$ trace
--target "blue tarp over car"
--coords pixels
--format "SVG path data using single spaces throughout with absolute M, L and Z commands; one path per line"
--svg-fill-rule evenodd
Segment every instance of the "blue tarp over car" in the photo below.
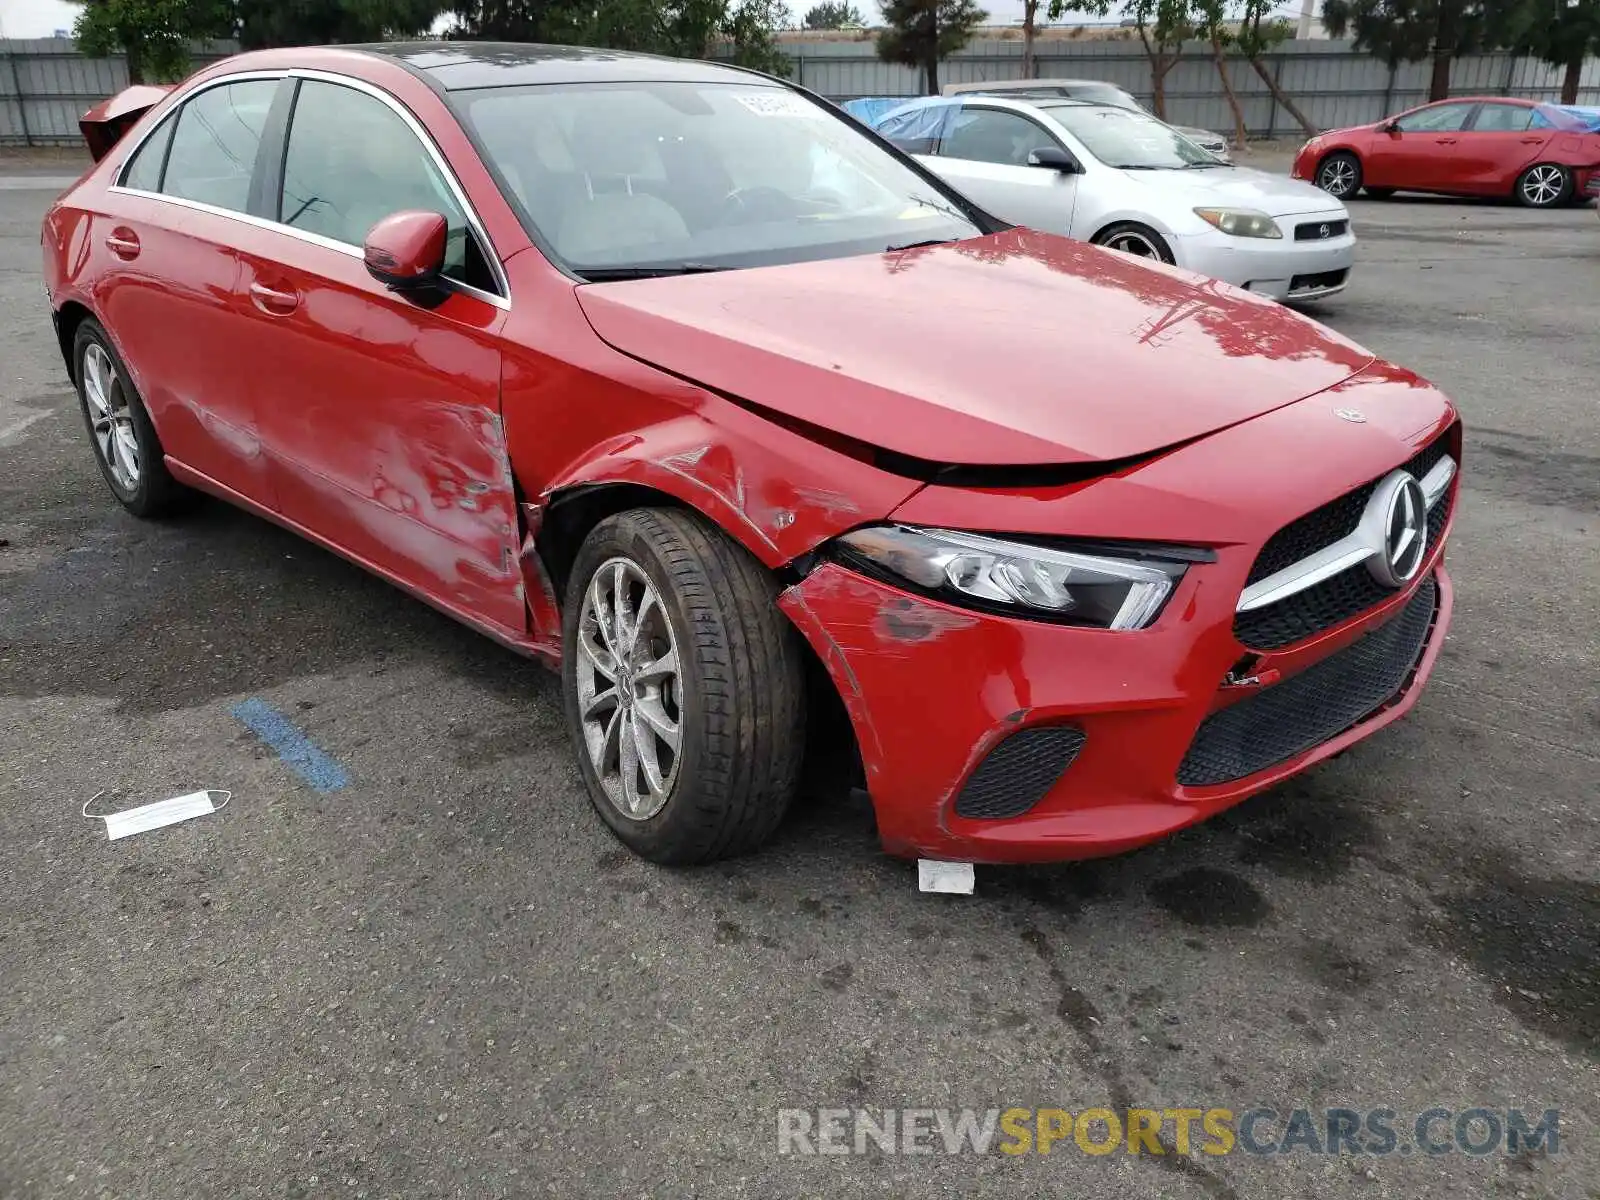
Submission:
M 1550 127 L 1571 131 L 1600 132 L 1600 107 L 1576 106 L 1567 106 L 1551 104 L 1539 104 L 1536 108 L 1537 117 L 1543 117 Z M 1542 122 L 1536 119 L 1534 123 L 1537 128 Z
M 963 107 L 963 97 L 927 97 L 902 103 L 886 111 L 869 123 L 875 131 L 908 154 L 931 154 L 940 140 L 948 136 L 953 129 Z
M 840 107 L 863 124 L 872 127 L 877 119 L 896 108 L 907 103 L 907 97 L 888 97 L 884 98 L 858 98 L 843 102 Z

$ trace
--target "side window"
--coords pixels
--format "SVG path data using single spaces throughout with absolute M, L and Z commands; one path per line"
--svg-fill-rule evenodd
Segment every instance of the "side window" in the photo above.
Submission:
M 363 92 L 337 84 L 302 80 L 294 106 L 285 158 L 279 220 L 286 225 L 353 246 L 362 246 L 370 229 L 381 219 L 403 209 L 442 213 L 449 227 L 445 275 L 485 291 L 498 291 L 479 245 L 468 227 L 465 215 L 435 162 L 408 124 L 387 104 Z
M 168 115 L 161 124 L 142 144 L 124 171 L 120 186 L 150 192 L 160 192 L 161 177 L 175 124 L 174 118 Z
M 1008 165 L 1027 166 L 1029 154 L 1040 147 L 1055 144 L 1053 139 L 1031 120 L 1012 112 L 968 108 L 956 119 L 954 129 L 944 138 L 940 152 L 945 157 Z
M 1461 130 L 1475 102 L 1439 104 L 1418 110 L 1398 119 L 1396 125 L 1405 132 L 1452 132 Z
M 1534 110 L 1530 107 L 1506 104 L 1484 103 L 1472 125 L 1473 131 L 1488 132 L 1522 132 L 1529 128 Z
M 251 80 L 209 88 L 188 101 L 178 114 L 161 186 L 162 193 L 240 212 L 247 210 L 251 180 L 260 139 L 277 86 L 278 80 Z

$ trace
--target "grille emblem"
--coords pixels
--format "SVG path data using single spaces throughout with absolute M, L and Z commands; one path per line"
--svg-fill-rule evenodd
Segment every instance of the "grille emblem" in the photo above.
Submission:
M 1369 502 L 1364 522 L 1376 532 L 1381 530 L 1381 548 L 1367 560 L 1368 570 L 1378 582 L 1390 588 L 1399 588 L 1415 577 L 1425 556 L 1426 546 L 1425 528 L 1426 500 L 1420 484 L 1412 475 L 1400 469 L 1385 478 L 1378 486 Z
M 1328 224 L 1325 223 L 1319 226 L 1319 236 L 1322 238 L 1328 238 L 1330 235 L 1330 228 Z
M 1366 423 L 1366 416 L 1359 410 L 1352 408 L 1336 408 L 1333 411 L 1336 416 L 1346 421 L 1354 423 Z

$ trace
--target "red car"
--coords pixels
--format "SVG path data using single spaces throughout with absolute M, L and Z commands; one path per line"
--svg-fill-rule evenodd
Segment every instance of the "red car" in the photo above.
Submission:
M 1291 171 L 1295 178 L 1310 181 L 1342 200 L 1363 190 L 1379 199 L 1401 190 L 1472 196 L 1509 197 L 1529 207 L 1552 207 L 1584 196 L 1589 178 L 1600 170 L 1600 112 L 1521 100 L 1485 97 L 1453 99 L 1421 106 L 1380 122 L 1317 135 L 1302 146 Z
M 1444 557 L 1462 436 L 1453 406 L 1432 386 L 1286 309 L 1218 282 L 995 221 L 827 103 L 777 80 L 729 67 L 566 48 L 455 43 L 262 51 L 212 66 L 157 102 L 47 214 L 44 274 L 64 352 L 108 486 L 133 514 L 154 517 L 205 491 L 307 536 L 563 675 L 567 719 L 588 797 L 623 842 L 659 862 L 699 862 L 760 844 L 790 805 L 808 746 L 825 761 L 854 755 L 890 852 L 950 860 L 1055 860 L 1118 852 L 1192 823 L 1348 747 L 1409 710 L 1439 651 L 1452 607 Z M 85 124 L 111 142 L 103 113 Z

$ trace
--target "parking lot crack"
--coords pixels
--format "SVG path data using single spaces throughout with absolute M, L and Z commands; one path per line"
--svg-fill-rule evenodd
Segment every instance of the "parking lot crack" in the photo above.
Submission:
M 1031 924 L 1021 929 L 1021 937 L 1045 965 L 1049 977 L 1058 990 L 1057 1015 L 1076 1035 L 1075 1057 L 1082 1068 L 1102 1081 L 1112 1110 L 1126 1115 L 1130 1109 L 1139 1107 L 1120 1064 L 1108 1050 L 1101 1036 L 1102 1019 L 1096 1006 L 1082 991 L 1068 980 L 1046 935 Z M 1238 1194 L 1228 1182 L 1192 1158 L 1178 1154 L 1174 1145 L 1163 1132 L 1156 1139 L 1162 1150 L 1159 1155 L 1142 1154 L 1137 1157 L 1170 1173 L 1189 1177 L 1213 1200 L 1238 1200 Z

